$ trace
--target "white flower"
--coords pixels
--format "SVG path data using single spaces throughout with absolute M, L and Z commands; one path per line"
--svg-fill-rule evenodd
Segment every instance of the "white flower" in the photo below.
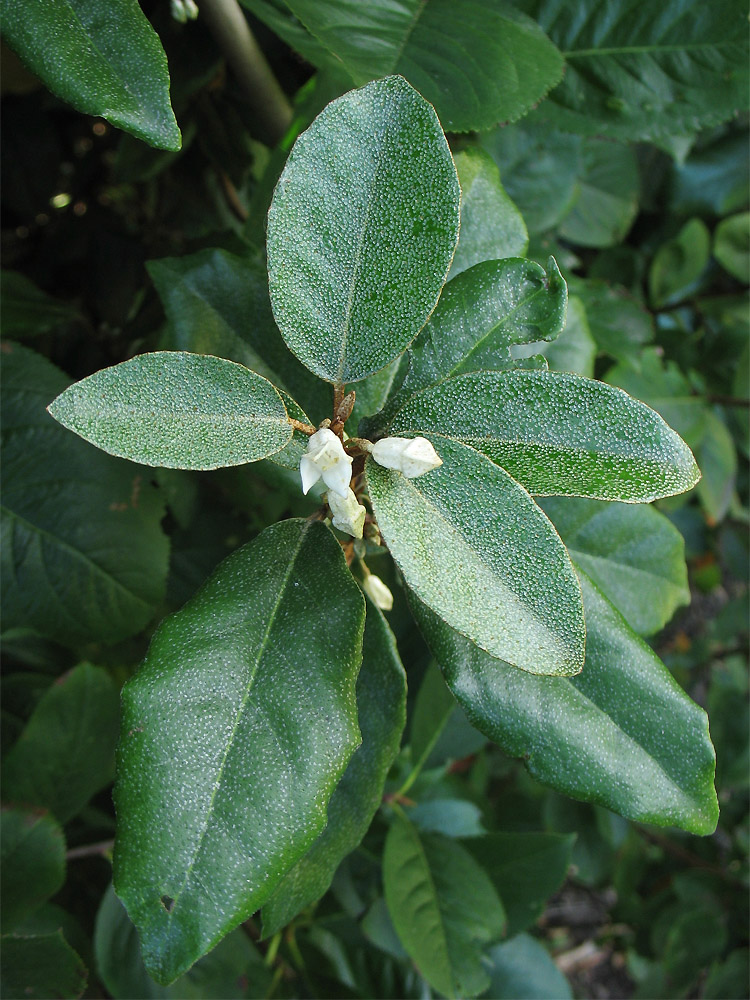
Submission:
M 366 513 L 365 507 L 359 503 L 353 491 L 349 488 L 346 497 L 342 500 L 333 490 L 326 495 L 326 500 L 331 510 L 333 526 L 359 539 L 363 538 L 363 531 Z
M 417 437 L 412 439 L 396 437 L 388 437 L 377 441 L 373 447 L 372 456 L 375 461 L 382 466 L 401 472 L 407 478 L 416 478 L 440 466 L 442 462 L 431 443 L 423 437 Z
M 352 458 L 346 454 L 340 439 L 329 428 L 322 428 L 309 437 L 307 453 L 301 457 L 300 468 L 303 493 L 307 494 L 310 489 L 321 477 L 328 488 L 343 498 L 347 497 L 351 476 Z
M 367 575 L 362 583 L 362 587 L 365 593 L 380 610 L 387 611 L 391 610 L 393 606 L 393 597 L 392 593 L 385 583 L 378 577 L 372 574 Z

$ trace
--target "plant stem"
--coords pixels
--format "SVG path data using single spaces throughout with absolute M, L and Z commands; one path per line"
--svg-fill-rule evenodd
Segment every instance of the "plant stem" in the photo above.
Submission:
M 114 843 L 114 839 L 107 840 L 71 849 L 66 852 L 66 860 L 73 860 L 92 856 L 105 855 L 113 849 Z
M 201 0 L 200 11 L 233 72 L 237 82 L 254 111 L 267 139 L 274 145 L 278 144 L 284 136 L 292 122 L 293 114 L 291 105 L 274 75 L 249 27 L 248 23 L 236 0 Z
M 292 427 L 308 435 L 312 435 L 316 432 L 316 428 L 311 425 L 302 422 L 290 417 L 288 419 Z

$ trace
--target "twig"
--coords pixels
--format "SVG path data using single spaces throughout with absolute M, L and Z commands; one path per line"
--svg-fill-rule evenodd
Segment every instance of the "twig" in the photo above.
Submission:
M 714 403 L 727 406 L 744 407 L 750 407 L 750 399 L 723 395 L 710 394 L 706 397 L 708 402 Z
M 104 855 L 110 852 L 114 846 L 114 839 L 105 840 L 100 842 L 69 849 L 66 853 L 66 859 L 70 860 L 99 855 Z

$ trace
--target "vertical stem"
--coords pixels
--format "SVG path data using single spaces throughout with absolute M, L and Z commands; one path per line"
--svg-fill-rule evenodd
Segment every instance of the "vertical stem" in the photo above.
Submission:
M 291 105 L 275 77 L 252 33 L 245 17 L 236 0 L 200 0 L 200 10 L 226 59 L 245 97 L 251 105 L 268 139 L 275 145 L 282 139 L 292 121 L 293 114 Z
M 345 393 L 345 389 L 344 385 L 336 383 L 334 386 L 333 409 L 334 419 L 343 401 Z

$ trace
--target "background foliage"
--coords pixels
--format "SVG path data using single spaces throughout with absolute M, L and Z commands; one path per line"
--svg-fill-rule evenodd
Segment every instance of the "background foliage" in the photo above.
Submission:
M 161 3 L 85 3 L 68 0 L 38 8 L 3 0 L 3 99 L 3 744 L 2 882 L 3 990 L 6 996 L 221 997 L 400 997 L 465 994 L 493 997 L 747 997 L 748 705 L 748 210 L 746 17 L 738 2 L 589 0 L 574 6 L 553 0 L 404 3 L 243 0 L 248 20 L 282 88 L 258 97 L 205 1 L 197 22 Z M 693 492 L 644 507 L 556 497 L 542 501 L 579 569 L 593 581 L 587 606 L 588 651 L 630 686 L 623 710 L 649 743 L 648 705 L 674 727 L 686 726 L 667 683 L 642 691 L 655 652 L 711 719 L 721 817 L 710 838 L 626 821 L 607 808 L 634 811 L 611 777 L 619 756 L 610 686 L 587 690 L 585 676 L 555 679 L 555 701 L 535 740 L 557 746 L 571 735 L 563 706 L 582 704 L 567 763 L 532 754 L 524 765 L 512 757 L 548 688 L 497 673 L 508 712 L 478 719 L 456 705 L 410 615 L 401 583 L 384 555 L 369 561 L 397 595 L 388 619 L 408 674 L 408 692 L 384 617 L 368 605 L 356 702 L 382 752 L 345 775 L 329 805 L 330 827 L 262 908 L 174 984 L 160 987 L 145 971 L 134 926 L 110 886 L 114 814 L 111 796 L 120 689 L 144 658 L 157 623 L 186 603 L 223 558 L 277 519 L 304 517 L 315 507 L 299 491 L 295 460 L 200 473 L 141 467 L 96 450 L 50 420 L 44 408 L 70 382 L 149 350 L 186 350 L 236 361 L 279 383 L 311 414 L 329 410 L 329 389 L 289 356 L 270 312 L 265 265 L 266 214 L 293 141 L 328 102 L 352 87 L 390 73 L 401 73 L 434 104 L 453 150 L 462 192 L 461 235 L 450 278 L 477 264 L 525 284 L 527 314 L 514 303 L 484 347 L 519 359 L 545 355 L 551 369 L 596 377 L 650 404 L 689 443 L 704 476 Z M 433 623 L 440 660 L 459 703 L 476 667 L 454 633 Z M 401 378 L 397 363 L 357 384 L 356 420 L 376 413 Z M 440 363 L 459 374 L 465 360 L 456 341 L 456 357 L 437 357 L 415 344 L 412 388 L 430 385 Z M 585 737 L 598 726 L 615 749 L 599 783 Z M 555 335 L 557 266 L 569 285 L 567 325 Z M 618 608 L 621 660 L 612 659 L 612 622 L 600 592 Z M 460 282 L 444 293 L 431 324 L 447 323 Z M 666 789 L 657 783 L 639 818 L 664 808 Z M 363 801 L 357 790 L 386 777 L 385 796 Z M 686 756 L 683 769 L 699 787 L 701 762 Z M 343 564 L 303 568 L 344 578 Z M 147 655 L 158 670 L 167 635 Z M 387 689 L 394 717 L 377 712 Z M 345 674 L 350 654 L 342 648 L 335 662 Z M 210 586 L 232 590 L 232 579 L 219 576 Z M 412 599 L 418 622 L 433 613 Z

